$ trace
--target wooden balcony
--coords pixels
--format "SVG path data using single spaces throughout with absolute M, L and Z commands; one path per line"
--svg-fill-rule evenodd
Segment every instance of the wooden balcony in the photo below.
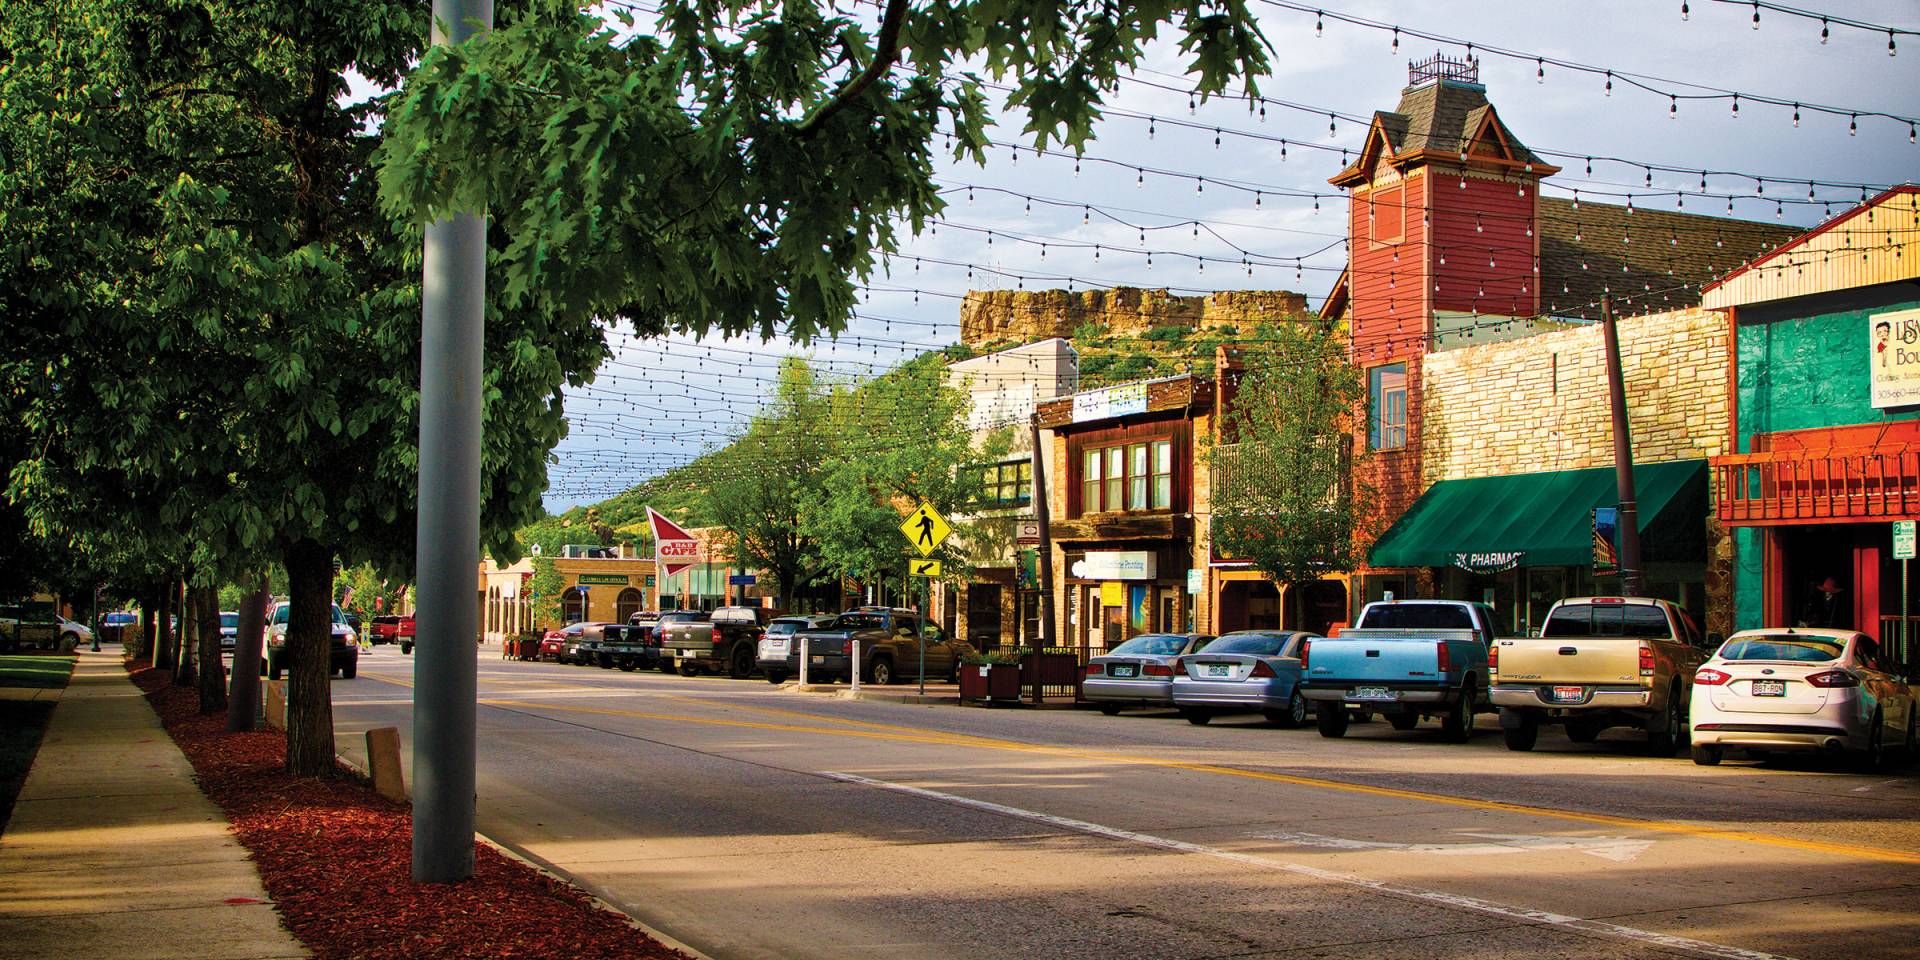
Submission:
M 1920 443 L 1886 443 L 1876 445 L 1814 449 L 1801 448 L 1719 456 L 1711 459 L 1717 515 L 1723 523 L 1738 526 L 1759 526 L 1920 519 Z

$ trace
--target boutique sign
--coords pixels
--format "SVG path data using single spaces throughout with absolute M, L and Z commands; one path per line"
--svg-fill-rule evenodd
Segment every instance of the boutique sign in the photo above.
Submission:
M 1866 321 L 1869 349 L 1868 358 L 1872 406 L 1876 408 L 1904 407 L 1920 405 L 1920 308 L 1867 315 Z

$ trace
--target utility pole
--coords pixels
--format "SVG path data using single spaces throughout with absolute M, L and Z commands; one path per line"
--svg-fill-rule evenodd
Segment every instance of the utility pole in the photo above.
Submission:
M 1044 650 L 1055 646 L 1055 608 L 1053 594 L 1054 575 L 1051 548 L 1049 499 L 1046 479 L 1044 449 L 1041 440 L 1039 413 L 1037 407 L 1030 420 L 1033 489 L 1032 496 L 1040 541 L 1038 547 L 1041 614 L 1038 646 L 1034 655 L 1033 690 L 1032 697 L 1035 704 L 1042 703 L 1041 663 Z
M 1601 314 L 1608 373 L 1613 441 L 1619 504 L 1619 545 L 1622 594 L 1626 596 L 1640 596 L 1644 593 L 1642 560 L 1638 525 L 1630 426 L 1626 404 L 1621 355 L 1611 295 L 1602 297 Z
M 424 245 L 416 579 L 418 608 L 413 722 L 415 737 L 412 878 L 417 884 L 469 880 L 474 870 L 478 607 L 475 598 L 478 567 L 486 230 L 484 210 L 470 210 L 427 224 Z M 493 0 L 433 0 L 430 44 L 457 44 L 492 27 Z

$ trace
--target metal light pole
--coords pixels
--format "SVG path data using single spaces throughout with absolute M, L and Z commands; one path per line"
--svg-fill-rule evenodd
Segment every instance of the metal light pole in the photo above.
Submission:
M 484 212 L 472 210 L 427 225 L 424 248 L 419 470 L 416 568 L 417 626 L 413 723 L 415 734 L 412 877 L 418 883 L 463 881 L 473 876 L 474 858 L 478 606 L 475 599 L 479 552 L 480 469 L 486 238 Z M 493 25 L 492 0 L 434 0 L 431 43 L 457 44 Z
M 1622 579 L 1622 595 L 1639 597 L 1644 593 L 1642 560 L 1638 526 L 1630 427 L 1624 391 L 1621 355 L 1611 296 L 1604 296 L 1601 302 L 1601 314 L 1609 384 L 1613 441 L 1619 504 L 1620 571 Z
M 1056 629 L 1053 591 L 1054 585 L 1050 515 L 1044 451 L 1041 441 L 1040 415 L 1036 408 L 1030 420 L 1033 493 L 1031 498 L 1035 511 L 1040 542 L 1038 555 L 1040 582 L 1041 623 L 1034 663 L 1033 703 L 1042 703 L 1042 685 L 1040 681 L 1040 667 L 1045 649 L 1055 646 Z

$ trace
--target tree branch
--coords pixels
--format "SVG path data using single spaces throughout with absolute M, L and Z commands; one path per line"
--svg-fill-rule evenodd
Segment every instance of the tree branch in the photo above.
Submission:
M 874 58 L 867 68 L 848 81 L 833 97 L 798 124 L 797 131 L 803 137 L 812 135 L 828 119 L 843 109 L 883 75 L 898 59 L 900 37 L 907 9 L 907 0 L 888 0 L 876 42 Z

